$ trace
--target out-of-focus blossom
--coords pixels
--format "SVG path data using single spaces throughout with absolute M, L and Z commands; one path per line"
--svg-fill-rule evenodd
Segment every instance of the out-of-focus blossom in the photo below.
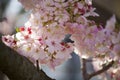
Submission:
M 120 74 L 119 76 L 120 68 L 111 68 L 109 72 L 111 79 L 116 80 L 120 80 Z
M 13 25 L 6 20 L 2 22 L 0 22 L 0 33 L 4 34 L 8 35 L 6 34 L 10 34 L 14 31 L 13 30 L 11 26 Z

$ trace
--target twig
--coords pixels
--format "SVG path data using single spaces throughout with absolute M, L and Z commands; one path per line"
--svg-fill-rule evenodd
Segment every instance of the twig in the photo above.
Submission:
M 85 80 L 89 80 L 89 76 L 87 72 L 86 65 L 87 60 L 83 58 L 82 61 L 82 67 L 83 65 L 82 71 L 83 79 Z
M 107 65 L 105 66 L 101 69 L 95 72 L 88 74 L 87 72 L 86 63 L 88 62 L 92 62 L 92 60 L 86 59 L 83 58 L 82 61 L 82 67 L 83 65 L 82 71 L 83 79 L 85 80 L 89 80 L 93 77 L 102 73 L 106 71 L 111 67 L 112 67 L 112 66 L 114 63 L 114 61 L 112 61 Z
M 39 62 L 40 61 L 36 60 L 37 69 L 38 73 L 40 71 L 39 66 Z
M 114 61 L 112 61 L 107 65 L 105 66 L 101 69 L 97 71 L 90 74 L 89 75 L 89 79 L 93 77 L 106 71 L 111 67 L 112 67 L 112 66 L 114 63 Z

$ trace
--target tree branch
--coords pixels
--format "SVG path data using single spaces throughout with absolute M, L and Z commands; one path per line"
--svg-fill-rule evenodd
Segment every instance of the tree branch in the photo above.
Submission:
M 114 63 L 114 61 L 112 61 L 107 65 L 105 66 L 101 69 L 97 71 L 90 74 L 89 75 L 89 79 L 93 77 L 106 71 L 111 67 L 112 67 L 112 66 Z
M 8 47 L 2 42 L 1 37 L 1 33 L 0 36 L 0 70 L 7 75 L 10 79 L 11 80 L 54 80 L 50 78 L 41 70 L 39 72 L 36 67 L 27 59 L 25 57 L 21 56 L 15 51 Z
M 87 59 L 84 59 L 83 57 L 82 62 L 82 71 L 83 79 L 85 80 L 89 80 L 89 75 L 88 75 L 86 67 Z

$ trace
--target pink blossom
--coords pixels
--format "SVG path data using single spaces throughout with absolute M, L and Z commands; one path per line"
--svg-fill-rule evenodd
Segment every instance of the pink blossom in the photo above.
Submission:
M 31 10 L 31 15 L 29 20 L 25 23 L 25 27 L 18 28 L 18 32 L 15 34 L 11 36 L 10 35 L 2 37 L 3 42 L 8 46 L 12 48 L 17 51 L 20 55 L 27 57 L 34 64 L 35 64 L 37 59 L 39 61 L 40 65 L 46 65 L 53 69 L 57 66 L 58 66 L 70 58 L 71 58 L 71 54 L 73 51 L 81 57 L 85 56 L 88 57 L 96 58 L 101 60 L 98 64 L 102 61 L 103 63 L 101 64 L 103 64 L 112 59 L 117 62 L 119 61 L 120 53 L 120 32 L 116 32 L 115 29 L 115 25 L 116 21 L 115 16 L 114 16 L 108 20 L 105 27 L 103 27 L 101 26 L 103 25 L 98 25 L 93 21 L 92 20 L 88 20 L 87 17 L 92 16 L 100 16 L 95 12 L 95 8 L 92 5 L 92 0 L 66 0 L 19 0 L 22 4 L 26 10 Z M 67 43 L 63 42 L 64 39 L 67 34 L 71 35 L 70 39 L 74 41 L 74 43 Z M 116 65 L 118 70 L 120 65 Z M 101 55 L 105 55 L 104 57 L 100 57 Z M 98 27 L 100 26 L 103 28 Z M 118 57 L 115 56 L 117 55 Z

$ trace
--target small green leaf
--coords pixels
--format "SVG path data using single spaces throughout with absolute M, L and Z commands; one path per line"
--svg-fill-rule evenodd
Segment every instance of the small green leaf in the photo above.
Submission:
M 16 31 L 16 32 L 20 32 L 19 28 L 17 26 Z

